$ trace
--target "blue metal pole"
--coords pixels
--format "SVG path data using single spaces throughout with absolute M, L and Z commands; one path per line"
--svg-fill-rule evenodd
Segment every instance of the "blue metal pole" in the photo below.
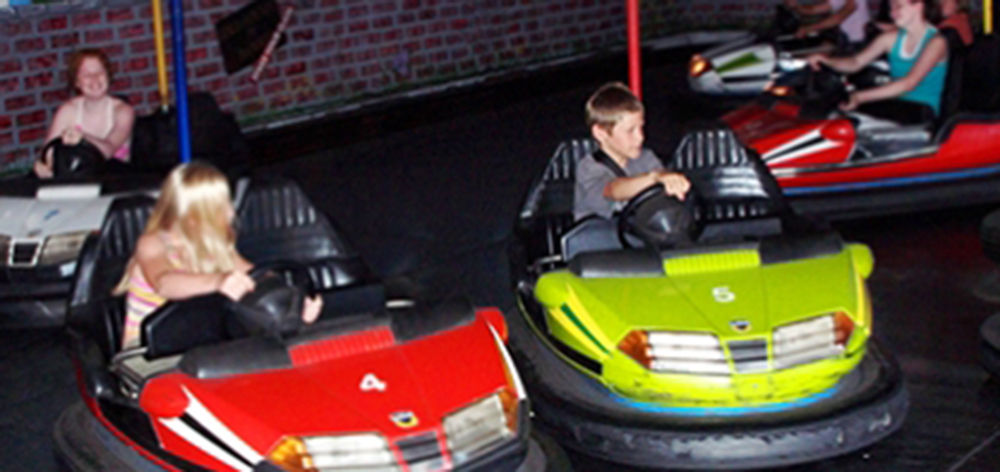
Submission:
M 188 163 L 191 159 L 191 141 L 188 111 L 186 71 L 186 56 L 185 52 L 183 0 L 171 0 L 172 48 L 174 67 L 175 90 L 177 117 L 178 142 L 182 163 Z

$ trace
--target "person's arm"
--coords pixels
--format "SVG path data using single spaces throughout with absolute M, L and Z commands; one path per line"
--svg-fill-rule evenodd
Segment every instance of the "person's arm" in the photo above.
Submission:
M 785 5 L 794 12 L 799 15 L 818 15 L 825 14 L 831 11 L 831 8 L 828 2 L 822 2 L 811 5 L 802 5 L 797 2 L 797 0 L 785 0 Z
M 177 269 L 171 263 L 168 257 L 166 244 L 156 235 L 148 234 L 141 237 L 136 246 L 135 258 L 136 264 L 148 282 L 159 295 L 171 300 L 179 300 L 212 293 L 219 292 L 233 300 L 238 300 L 245 294 L 254 289 L 254 282 L 245 272 L 238 269 L 229 273 L 198 274 Z
M 135 113 L 133 107 L 123 102 L 118 101 L 115 105 L 114 114 L 114 123 L 111 131 L 106 138 L 102 138 L 83 132 L 81 133 L 85 139 L 99 149 L 106 158 L 110 158 L 130 138 L 135 119 Z
M 861 104 L 896 97 L 908 92 L 917 87 L 935 65 L 947 56 L 947 44 L 943 37 L 937 35 L 930 40 L 907 75 L 901 78 L 881 86 L 852 93 L 843 109 L 848 110 L 855 108 Z
M 841 8 L 817 23 L 810 25 L 801 27 L 795 36 L 803 37 L 811 33 L 837 27 L 851 15 L 858 8 L 854 0 L 846 0 L 842 8 Z M 828 3 L 824 3 L 825 9 L 830 12 L 831 8 Z
M 808 56 L 807 60 L 814 70 L 818 70 L 820 64 L 824 64 L 837 71 L 843 73 L 851 74 L 857 72 L 869 64 L 882 55 L 888 53 L 891 49 L 896 39 L 897 32 L 894 31 L 885 33 L 879 36 L 858 54 L 847 57 L 833 57 L 823 54 L 813 54 Z
M 656 184 L 663 184 L 666 193 L 679 199 L 683 200 L 690 187 L 690 183 L 684 175 L 678 173 L 660 170 L 655 170 L 637 176 L 616 178 L 607 184 L 604 190 L 604 197 L 616 201 L 626 201 L 634 197 L 647 188 Z
M 71 127 L 72 121 L 71 107 L 68 101 L 59 107 L 48 129 L 45 140 L 46 144 L 56 138 L 60 137 L 67 128 Z M 51 152 L 37 158 L 34 164 L 34 172 L 41 178 L 51 178 L 53 175 L 53 165 Z

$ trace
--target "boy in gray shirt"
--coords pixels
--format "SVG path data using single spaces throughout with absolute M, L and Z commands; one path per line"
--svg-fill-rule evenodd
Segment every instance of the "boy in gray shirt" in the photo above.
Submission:
M 644 107 L 623 83 L 615 82 L 602 86 L 589 99 L 586 106 L 586 119 L 592 135 L 599 145 L 599 150 L 581 160 L 577 166 L 574 196 L 574 219 L 579 220 L 592 214 L 608 219 L 627 201 L 652 185 L 662 184 L 666 194 L 683 200 L 690 187 L 690 182 L 681 174 L 664 170 L 662 163 L 653 152 L 642 147 L 644 140 Z

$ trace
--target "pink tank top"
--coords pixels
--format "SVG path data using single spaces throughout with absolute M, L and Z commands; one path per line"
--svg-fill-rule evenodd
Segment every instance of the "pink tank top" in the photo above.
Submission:
M 122 350 L 140 346 L 140 329 L 142 321 L 151 313 L 167 302 L 166 298 L 157 293 L 150 283 L 146 280 L 142 271 L 138 266 L 132 266 L 126 298 L 126 313 L 123 333 Z M 167 246 L 167 256 L 170 263 L 174 268 L 184 267 L 176 250 L 165 233 L 161 233 L 160 237 Z
M 106 98 L 106 125 L 104 130 L 100 137 L 105 140 L 110 134 L 114 126 L 114 100 L 110 98 Z M 120 148 L 116 150 L 112 157 L 122 161 L 128 161 L 130 153 L 130 142 L 127 140 Z M 83 100 L 81 99 L 77 108 L 76 121 L 76 125 L 78 129 L 82 127 L 83 117 Z

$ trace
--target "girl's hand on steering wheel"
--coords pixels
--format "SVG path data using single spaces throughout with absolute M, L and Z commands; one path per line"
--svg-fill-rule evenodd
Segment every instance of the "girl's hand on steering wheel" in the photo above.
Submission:
M 255 282 L 248 274 L 240 271 L 235 271 L 224 274 L 219 274 L 220 277 L 217 291 L 221 293 L 234 301 L 238 301 L 247 293 L 255 290 Z
M 323 304 L 322 298 L 317 295 L 316 296 L 308 297 L 304 300 L 302 315 L 303 322 L 307 324 L 313 324 L 321 313 Z

